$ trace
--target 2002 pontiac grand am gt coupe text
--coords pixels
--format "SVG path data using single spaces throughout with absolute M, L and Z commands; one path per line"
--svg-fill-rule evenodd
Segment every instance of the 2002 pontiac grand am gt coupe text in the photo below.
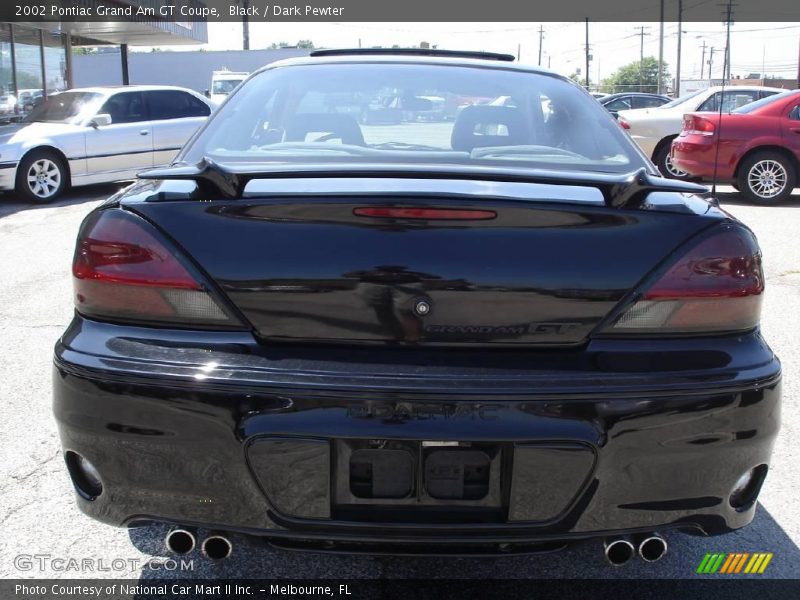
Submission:
M 502 55 L 328 50 L 272 65 L 246 80 L 169 167 L 153 171 L 88 215 L 80 231 L 73 266 L 76 315 L 55 349 L 54 407 L 67 464 L 82 511 L 114 526 L 166 521 L 182 527 L 168 537 L 169 548 L 180 552 L 195 547 L 194 526 L 219 530 L 202 545 L 213 558 L 228 554 L 230 532 L 261 536 L 282 547 L 437 552 L 534 551 L 589 537 L 606 538 L 608 560 L 621 564 L 639 550 L 652 561 L 667 549 L 659 533 L 679 529 L 713 536 L 750 523 L 779 425 L 780 364 L 758 332 L 764 282 L 759 249 L 752 233 L 709 200 L 697 184 L 662 179 L 607 112 L 585 92 L 560 75 L 515 65 Z M 503 105 L 469 104 L 451 121 L 368 125 L 336 106 L 356 94 L 366 99 L 395 89 L 403 111 L 424 111 L 430 97 L 510 97 Z

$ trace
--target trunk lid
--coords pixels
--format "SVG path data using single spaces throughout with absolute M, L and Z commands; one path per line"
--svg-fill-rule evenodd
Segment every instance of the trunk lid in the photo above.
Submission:
M 163 200 L 170 195 L 153 195 L 146 201 L 125 203 L 168 233 L 202 267 L 265 341 L 354 344 L 413 344 L 437 346 L 580 345 L 631 289 L 679 245 L 713 221 L 692 214 L 608 208 L 596 188 L 588 188 L 565 203 L 551 200 L 577 193 L 566 188 L 531 184 L 532 196 L 508 200 L 496 187 L 488 199 L 485 182 L 479 182 L 479 198 L 441 192 L 412 195 L 399 192 L 367 193 L 357 184 L 349 194 L 343 180 L 329 192 L 319 179 L 313 194 L 301 188 L 292 195 L 248 193 L 243 198 L 205 202 Z M 483 211 L 497 214 L 493 219 L 426 219 L 359 216 L 364 207 Z M 388 179 L 383 189 L 392 190 Z

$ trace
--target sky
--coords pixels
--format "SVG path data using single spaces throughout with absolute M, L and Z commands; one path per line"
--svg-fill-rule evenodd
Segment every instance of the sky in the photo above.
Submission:
M 384 46 L 416 46 L 423 40 L 444 49 L 482 50 L 518 54 L 521 63 L 538 64 L 540 24 L 544 29 L 542 65 L 567 75 L 584 70 L 585 23 L 573 23 L 313 23 L 259 22 L 250 24 L 251 49 L 259 49 L 281 41 L 296 44 L 298 40 L 310 40 L 318 47 L 359 47 Z M 735 23 L 731 29 L 731 61 L 733 76 L 761 72 L 777 77 L 796 78 L 800 41 L 800 23 L 743 23 Z M 645 26 L 644 55 L 657 57 L 659 49 L 659 23 L 589 23 L 591 55 L 590 82 L 594 83 L 607 77 L 621 66 L 639 60 L 640 46 L 639 27 Z M 700 78 L 702 43 L 706 43 L 706 59 L 714 46 L 713 75 L 721 78 L 726 27 L 721 23 L 682 23 L 682 80 Z M 207 50 L 242 49 L 242 28 L 240 23 L 209 23 Z M 664 59 L 674 77 L 677 55 L 677 23 L 665 23 L 664 28 Z M 192 47 L 174 47 L 175 50 L 188 50 Z M 709 77 L 706 64 L 703 75 Z

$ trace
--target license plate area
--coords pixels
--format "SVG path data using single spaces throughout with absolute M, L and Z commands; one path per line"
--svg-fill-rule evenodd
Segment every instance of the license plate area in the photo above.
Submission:
M 430 509 L 431 520 L 440 520 L 445 512 L 454 517 L 453 509 L 472 514 L 477 521 L 505 519 L 510 478 L 503 473 L 510 473 L 511 450 L 500 444 L 477 442 L 453 442 L 390 440 L 346 440 L 334 441 L 332 511 L 334 518 L 346 519 L 352 511 L 361 521 L 373 514 L 375 520 L 403 520 L 403 509 L 413 509 L 414 519 L 418 521 L 426 509 Z

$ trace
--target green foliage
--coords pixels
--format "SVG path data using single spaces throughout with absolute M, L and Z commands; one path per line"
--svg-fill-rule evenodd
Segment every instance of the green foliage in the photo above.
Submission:
M 632 91 L 654 93 L 658 92 L 658 60 L 653 57 L 645 57 L 641 64 L 638 60 L 630 63 L 620 68 L 613 74 L 602 82 L 602 91 L 609 93 Z M 665 87 L 668 85 L 670 76 L 665 62 L 662 71 L 662 82 Z
M 313 41 L 309 40 L 299 40 L 294 46 L 284 41 L 273 43 L 269 46 L 269 49 L 274 49 L 291 48 L 293 47 L 307 49 L 311 49 L 315 48 Z

